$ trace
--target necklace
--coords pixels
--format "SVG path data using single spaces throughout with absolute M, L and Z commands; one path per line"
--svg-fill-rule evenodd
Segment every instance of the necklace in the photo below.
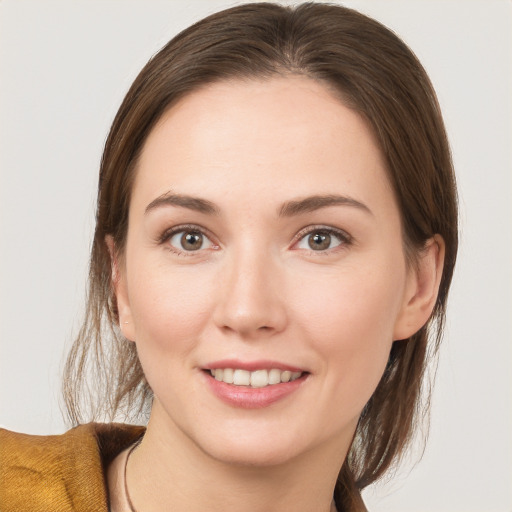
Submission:
M 142 439 L 141 438 L 135 442 L 129 450 L 126 457 L 124 468 L 124 489 L 125 497 L 131 512 L 137 512 L 133 505 L 128 489 L 127 482 L 127 477 L 126 479 L 128 461 L 132 453 L 139 445 Z
M 142 437 L 132 445 L 127 454 L 124 466 L 124 494 L 130 510 L 130 512 L 138 512 L 133 505 L 128 489 L 127 482 L 127 477 L 126 479 L 128 461 L 132 453 L 139 445 L 142 440 Z M 332 511 L 338 511 L 333 500 L 332 505 Z

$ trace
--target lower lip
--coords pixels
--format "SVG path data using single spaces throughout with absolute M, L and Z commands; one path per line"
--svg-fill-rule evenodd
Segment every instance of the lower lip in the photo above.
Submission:
M 302 376 L 294 381 L 272 385 L 260 388 L 254 388 L 243 386 L 237 386 L 220 381 L 215 380 L 209 373 L 203 372 L 210 388 L 217 397 L 224 402 L 234 407 L 249 409 L 256 409 L 266 407 L 289 396 L 299 388 L 305 381 L 307 374 Z

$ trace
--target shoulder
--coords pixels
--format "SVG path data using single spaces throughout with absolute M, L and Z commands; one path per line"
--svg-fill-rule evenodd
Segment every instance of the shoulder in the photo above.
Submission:
M 116 424 L 99 424 L 92 423 L 76 427 L 61 435 L 45 436 L 38 436 L 22 434 L 0 429 L 0 501 L 2 512 L 23 510 L 28 512 L 47 510 L 79 511 L 86 510 L 107 510 L 107 499 L 104 480 L 104 469 L 117 454 L 143 434 L 145 428 Z

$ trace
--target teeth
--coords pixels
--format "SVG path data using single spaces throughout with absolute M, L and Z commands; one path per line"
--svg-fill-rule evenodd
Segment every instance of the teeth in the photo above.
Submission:
M 229 368 L 227 368 L 223 370 L 223 378 L 222 380 L 227 383 L 232 384 L 233 382 L 234 374 L 234 370 Z
M 267 370 L 263 369 L 250 372 L 245 370 L 239 369 L 223 368 L 225 369 L 214 369 L 210 370 L 211 375 L 218 381 L 222 381 L 229 384 L 233 384 L 239 386 L 249 386 L 253 388 L 260 388 L 281 383 L 284 383 L 296 380 L 302 375 L 302 372 L 292 372 L 287 370 L 283 371 L 276 369 Z
M 250 372 L 244 370 L 236 369 L 235 371 L 234 369 L 233 380 L 233 384 L 238 385 L 243 385 L 248 386 L 250 383 Z
M 251 386 L 254 388 L 258 388 L 267 386 L 269 382 L 268 375 L 268 371 L 266 370 L 258 370 L 251 373 L 250 380 Z
M 277 384 L 281 382 L 281 371 L 278 369 L 271 369 L 268 373 L 268 382 L 270 385 Z

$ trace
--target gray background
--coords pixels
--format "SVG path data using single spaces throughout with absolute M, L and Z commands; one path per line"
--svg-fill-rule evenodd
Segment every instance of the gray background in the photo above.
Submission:
M 10 429 L 39 434 L 58 433 L 65 429 L 59 407 L 60 373 L 65 353 L 81 317 L 93 217 L 98 164 L 109 125 L 126 90 L 145 61 L 176 32 L 205 15 L 236 3 L 222 0 L 194 1 L 50 1 L 2 0 L 0 8 L 0 424 Z M 512 510 L 512 381 L 511 377 L 512 257 L 511 156 L 512 134 L 512 3 L 506 0 L 476 1 L 363 0 L 342 2 L 374 16 L 401 35 L 422 60 L 437 89 L 450 136 L 459 181 L 462 237 L 459 262 L 449 303 L 449 319 L 437 376 L 429 444 L 420 465 L 406 464 L 394 479 L 365 493 L 371 511 L 491 512 Z

